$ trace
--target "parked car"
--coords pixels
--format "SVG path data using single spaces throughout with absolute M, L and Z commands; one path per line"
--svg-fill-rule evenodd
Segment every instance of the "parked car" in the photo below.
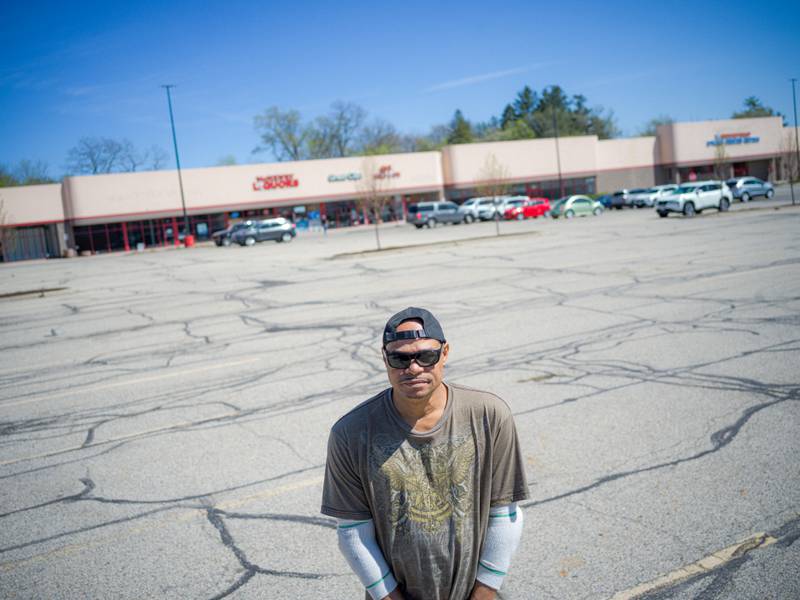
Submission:
M 638 207 L 636 208 L 643 206 L 639 202 L 639 198 L 643 195 L 649 192 L 649 188 L 635 188 L 628 191 L 627 195 L 625 197 L 625 201 L 624 206 L 633 207 Z
M 465 214 L 460 211 L 458 205 L 452 202 L 445 201 L 439 202 L 424 202 L 408 205 L 408 213 L 407 222 L 419 229 L 423 227 L 435 227 L 440 223 L 461 224 L 465 219 Z
M 293 223 L 284 218 L 273 218 L 258 221 L 250 222 L 249 226 L 239 229 L 231 236 L 232 241 L 244 246 L 252 246 L 256 243 L 265 241 L 286 242 L 291 242 L 296 235 L 296 229 Z
M 598 216 L 604 211 L 602 204 L 586 196 L 580 195 L 574 195 L 561 198 L 554 203 L 550 210 L 550 215 L 554 218 L 558 218 L 562 216 L 568 219 L 577 216 L 593 215 Z
M 464 215 L 464 222 L 468 223 L 472 223 L 478 220 L 490 220 L 494 218 L 495 212 L 495 199 L 491 197 L 477 197 L 466 200 L 459 208 L 459 212 Z
M 718 181 L 702 181 L 682 184 L 669 195 L 659 200 L 656 204 L 656 210 L 660 217 L 667 217 L 669 213 L 674 212 L 690 217 L 707 209 L 713 208 L 721 212 L 728 211 L 732 198 L 731 190 L 722 182 Z
M 541 216 L 546 216 L 550 210 L 550 206 L 549 199 L 545 198 L 532 198 L 520 205 L 511 207 L 506 210 L 503 215 L 505 219 L 509 220 L 513 219 L 520 220 L 531 218 L 537 218 Z
M 493 218 L 498 215 L 502 217 L 504 216 L 506 211 L 512 208 L 522 206 L 531 199 L 528 196 L 521 195 L 517 196 L 504 196 L 496 198 L 495 213 L 492 217 Z
M 224 247 L 230 246 L 232 242 L 232 237 L 235 232 L 242 229 L 252 226 L 253 221 L 247 221 L 245 222 L 240 222 L 232 224 L 226 228 L 212 233 L 212 239 L 217 246 Z
M 744 202 L 748 202 L 753 198 L 759 196 L 764 196 L 768 199 L 772 198 L 774 194 L 774 189 L 772 184 L 755 177 L 741 177 L 729 179 L 725 182 L 730 189 L 733 198 Z
M 605 194 L 596 198 L 596 201 L 600 202 L 603 205 L 604 209 L 612 208 L 612 200 L 613 196 L 610 194 Z
M 629 190 L 625 189 L 614 192 L 612 195 L 611 207 L 620 210 L 625 206 L 629 206 L 628 201 Z
M 645 207 L 653 207 L 659 199 L 672 193 L 679 186 L 676 184 L 667 184 L 652 187 L 641 191 L 633 190 L 629 193 L 629 202 L 634 206 L 638 208 Z

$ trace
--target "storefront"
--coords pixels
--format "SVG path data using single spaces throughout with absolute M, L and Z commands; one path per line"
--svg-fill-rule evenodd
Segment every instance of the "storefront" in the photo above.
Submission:
M 405 219 L 408 204 L 446 198 L 460 203 L 473 196 L 504 194 L 543 196 L 552 199 L 569 194 L 607 193 L 627 187 L 644 187 L 665 183 L 749 175 L 771 180 L 785 175 L 794 130 L 783 127 L 781 117 L 677 123 L 659 127 L 656 136 L 599 140 L 595 135 L 446 146 L 440 151 L 182 170 L 183 190 L 190 231 L 186 229 L 176 171 L 166 171 L 68 177 L 60 184 L 0 189 L 1 244 L 3 260 L 54 257 L 72 253 L 91 254 L 179 244 L 189 232 L 200 242 L 209 238 L 213 232 L 243 220 L 282 216 L 295 222 L 299 230 L 357 226 L 373 222 Z

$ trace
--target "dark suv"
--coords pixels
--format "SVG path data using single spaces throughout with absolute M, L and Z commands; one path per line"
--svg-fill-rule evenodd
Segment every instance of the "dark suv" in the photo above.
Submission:
M 251 221 L 235 223 L 226 228 L 225 229 L 213 232 L 211 237 L 216 245 L 222 247 L 226 247 L 231 245 L 233 235 L 236 231 L 247 228 L 252 226 L 253 222 Z
M 251 246 L 258 242 L 266 241 L 285 242 L 291 242 L 296 235 L 295 225 L 284 218 L 272 218 L 253 222 L 247 227 L 240 229 L 233 233 L 231 237 L 232 241 L 244 246 Z
M 408 206 L 408 223 L 412 224 L 418 229 L 424 226 L 430 228 L 435 226 L 440 223 L 446 223 L 459 224 L 463 222 L 465 217 L 464 213 L 460 212 L 458 207 L 455 203 L 447 201 L 440 202 L 422 202 Z

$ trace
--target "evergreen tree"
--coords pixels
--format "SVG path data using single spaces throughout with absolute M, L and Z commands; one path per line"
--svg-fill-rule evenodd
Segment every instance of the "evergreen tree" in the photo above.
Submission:
M 516 99 L 514 100 L 513 107 L 517 119 L 524 119 L 535 110 L 539 102 L 537 95 L 527 84 L 518 94 Z
M 744 110 L 733 113 L 732 118 L 736 119 L 743 118 L 753 118 L 760 117 L 781 116 L 771 108 L 763 105 L 763 104 L 757 97 L 751 96 L 744 100 L 745 109 Z
M 449 134 L 447 138 L 447 143 L 452 144 L 469 143 L 473 141 L 474 137 L 471 125 L 464 117 L 460 109 L 457 109 L 451 122 Z
M 509 104 L 507 104 L 504 109 L 501 118 L 501 129 L 505 129 L 512 123 L 517 120 L 517 116 L 515 111 L 513 107 Z

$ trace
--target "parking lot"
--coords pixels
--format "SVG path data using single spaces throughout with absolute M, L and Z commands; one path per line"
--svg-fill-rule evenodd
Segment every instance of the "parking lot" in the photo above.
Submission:
M 773 200 L 734 205 L 729 213 L 659 219 L 652 210 L 615 211 L 597 217 L 500 223 L 500 238 L 493 222 L 422 230 L 390 224 L 379 229 L 384 252 L 375 252 L 374 228 L 305 233 L 289 244 L 178 249 L 1 266 L 0 313 L 0 591 L 3 598 L 362 598 L 363 592 L 338 553 L 332 521 L 318 514 L 328 430 L 341 414 L 387 385 L 378 342 L 386 317 L 408 305 L 426 306 L 439 316 L 452 347 L 447 378 L 500 394 L 513 409 L 527 463 L 531 497 L 525 504 L 525 532 L 501 598 L 800 598 L 800 380 L 800 207 L 786 206 L 788 190 L 782 188 Z

